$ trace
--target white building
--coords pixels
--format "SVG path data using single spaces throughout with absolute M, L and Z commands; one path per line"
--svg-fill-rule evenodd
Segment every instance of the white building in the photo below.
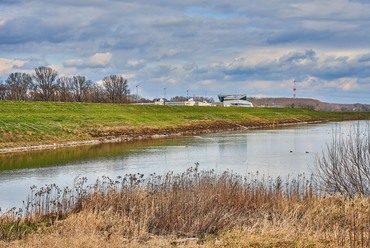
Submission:
M 234 106 L 243 107 L 253 107 L 253 104 L 250 102 L 245 99 L 247 99 L 246 95 L 226 95 L 220 94 L 221 95 L 218 95 L 219 100 L 223 103 L 223 106 L 228 107 Z

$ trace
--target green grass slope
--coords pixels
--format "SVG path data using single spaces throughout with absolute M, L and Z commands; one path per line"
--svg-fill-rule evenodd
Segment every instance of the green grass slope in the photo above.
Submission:
M 217 130 L 235 128 L 240 125 L 257 127 L 282 123 L 319 120 L 323 121 L 357 119 L 366 119 L 370 118 L 370 113 L 355 113 L 321 112 L 304 109 L 272 108 L 202 107 L 168 106 L 129 105 L 109 104 L 73 103 L 45 102 L 22 102 L 0 101 L 0 148 L 4 148 L 42 144 L 48 144 L 72 141 L 79 141 L 88 140 L 110 136 L 129 135 L 134 132 L 152 135 L 158 133 L 171 134 L 171 132 L 181 132 L 184 127 L 188 130 L 204 129 Z

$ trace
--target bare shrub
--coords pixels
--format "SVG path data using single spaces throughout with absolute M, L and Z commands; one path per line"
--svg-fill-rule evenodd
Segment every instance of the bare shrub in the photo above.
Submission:
M 348 136 L 344 137 L 338 130 L 335 131 L 331 143 L 327 145 L 321 156 L 317 160 L 317 175 L 321 182 L 322 189 L 329 194 L 334 194 L 338 193 L 348 197 L 363 196 L 370 196 L 370 132 L 362 129 L 358 123 L 350 132 Z

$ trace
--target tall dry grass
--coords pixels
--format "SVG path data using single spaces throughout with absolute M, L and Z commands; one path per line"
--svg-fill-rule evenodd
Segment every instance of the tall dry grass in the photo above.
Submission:
M 23 210 L 10 212 L 4 215 L 0 222 L 0 236 L 3 240 L 26 239 L 7 244 L 35 246 L 41 242 L 54 242 L 59 244 L 72 245 L 83 240 L 90 243 L 90 247 L 96 247 L 98 243 L 112 246 L 147 245 L 156 245 L 169 246 L 179 237 L 196 237 L 199 243 L 206 246 L 227 247 L 241 247 L 262 245 L 266 247 L 307 247 L 311 246 L 342 247 L 370 247 L 370 199 L 365 197 L 348 199 L 338 196 L 325 196 L 320 194 L 313 179 L 302 175 L 295 178 L 274 178 L 249 174 L 244 177 L 227 171 L 221 174 L 214 171 L 199 171 L 197 166 L 180 174 L 168 173 L 164 175 L 151 175 L 146 178 L 141 174 L 132 174 L 113 179 L 105 177 L 91 185 L 86 185 L 86 178 L 80 178 L 73 189 L 61 189 L 54 185 L 39 189 L 34 189 Z M 35 224 L 38 231 L 31 231 L 20 228 L 20 232 L 13 232 L 18 227 L 29 227 Z M 13 230 L 8 226 L 13 224 Z

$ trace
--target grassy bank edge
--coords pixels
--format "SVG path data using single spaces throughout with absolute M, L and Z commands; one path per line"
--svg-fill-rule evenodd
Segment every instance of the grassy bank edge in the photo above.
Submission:
M 25 102 L 14 102 L 0 101 L 0 153 L 19 152 L 31 150 L 50 149 L 61 147 L 112 142 L 119 142 L 135 140 L 161 138 L 184 135 L 192 135 L 205 133 L 253 129 L 272 128 L 284 126 L 323 122 L 370 119 L 370 112 L 323 112 L 304 109 L 262 108 L 239 108 L 205 107 L 167 106 L 155 106 L 100 104 Z
M 238 124 L 225 125 L 222 129 L 218 125 L 212 126 L 212 124 L 207 123 L 206 125 L 209 129 L 200 129 L 198 124 L 185 126 L 186 131 L 180 131 L 184 128 L 180 126 L 171 132 L 168 133 L 169 127 L 165 127 L 153 130 L 155 132 L 162 133 L 166 130 L 166 134 L 159 134 L 155 133 L 145 134 L 141 134 L 142 130 L 136 128 L 135 132 L 139 134 L 125 135 L 119 136 L 117 137 L 108 135 L 106 136 L 102 136 L 96 139 L 77 141 L 69 141 L 50 144 L 42 144 L 12 147 L 0 149 L 0 154 L 3 153 L 24 152 L 28 151 L 52 149 L 67 147 L 70 147 L 86 145 L 93 145 L 105 143 L 125 142 L 148 139 L 162 139 L 180 136 L 220 132 L 244 130 L 263 129 L 275 128 L 299 125 L 316 124 L 335 120 L 312 120 L 310 121 L 301 121 L 284 123 L 277 123 L 277 122 L 258 124 L 254 126 Z M 345 121 L 349 119 L 343 120 L 339 119 L 335 121 Z

